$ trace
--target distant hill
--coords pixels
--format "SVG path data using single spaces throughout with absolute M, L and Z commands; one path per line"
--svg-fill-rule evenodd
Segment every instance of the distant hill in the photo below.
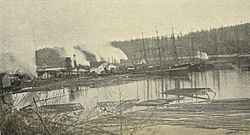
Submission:
M 187 56 L 194 55 L 198 51 L 204 51 L 209 55 L 224 54 L 228 54 L 241 53 L 250 51 L 250 23 L 244 23 L 246 24 L 234 25 L 235 26 L 222 27 L 217 29 L 205 30 L 189 33 L 185 35 L 179 34 L 175 34 L 175 39 L 176 51 L 179 56 Z M 143 50 L 147 53 L 147 57 L 152 59 L 159 57 L 172 57 L 174 48 L 173 47 L 173 37 L 162 36 L 157 39 L 157 37 L 145 38 L 144 41 L 144 47 L 142 39 L 133 39 L 125 41 L 113 41 L 111 45 L 120 49 L 127 55 L 129 60 L 135 59 L 136 58 L 140 58 L 144 57 Z

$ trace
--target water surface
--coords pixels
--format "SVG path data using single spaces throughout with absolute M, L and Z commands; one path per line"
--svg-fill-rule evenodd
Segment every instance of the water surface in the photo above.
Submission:
M 95 107 L 97 102 L 112 101 L 126 100 L 133 99 L 139 99 L 142 101 L 153 99 L 165 98 L 167 96 L 162 94 L 162 92 L 172 89 L 177 88 L 193 88 L 208 87 L 215 91 L 217 94 L 215 98 L 218 99 L 246 98 L 250 98 L 250 72 L 241 72 L 233 70 L 216 70 L 214 71 L 200 72 L 190 73 L 184 77 L 173 77 L 165 76 L 152 79 L 153 78 L 148 78 L 144 80 L 137 81 L 126 84 L 116 85 L 98 88 L 78 87 L 67 88 L 59 90 L 49 91 L 31 92 L 15 94 L 12 98 L 16 100 L 15 105 L 22 106 L 29 104 L 34 96 L 38 100 L 50 99 L 49 100 L 38 102 L 42 104 L 71 103 L 80 103 L 86 108 L 91 108 Z M 194 99 L 188 99 L 191 101 Z M 25 99 L 21 98 L 25 97 Z

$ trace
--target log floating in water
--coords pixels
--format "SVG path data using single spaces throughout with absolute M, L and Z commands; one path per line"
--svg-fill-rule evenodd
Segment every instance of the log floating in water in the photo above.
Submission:
M 168 103 L 175 101 L 182 100 L 185 98 L 181 97 L 175 97 L 173 98 L 159 99 L 152 100 L 142 101 L 138 103 L 134 104 L 137 106 L 164 106 L 166 104 L 170 104 Z
M 182 89 L 174 89 L 168 90 L 164 92 L 163 93 L 163 94 L 170 95 L 175 95 L 188 97 L 200 99 L 210 100 L 209 92 L 210 93 L 211 91 L 214 95 L 213 99 L 216 95 L 216 94 L 212 89 L 208 88 L 184 88 Z M 205 95 L 209 96 L 207 98 L 198 96 L 199 95 Z
M 79 103 L 73 103 L 69 104 L 57 104 L 49 105 L 45 105 L 38 107 L 38 110 L 42 112 L 48 113 L 55 112 L 70 112 L 75 111 L 82 110 L 85 108 Z

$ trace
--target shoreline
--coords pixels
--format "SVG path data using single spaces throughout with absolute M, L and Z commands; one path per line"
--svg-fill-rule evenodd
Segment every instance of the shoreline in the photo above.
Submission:
M 41 91 L 49 91 L 59 89 L 74 87 L 80 87 L 78 86 L 84 87 L 97 88 L 115 85 L 126 84 L 132 82 L 143 80 L 144 80 L 147 78 L 157 78 L 161 76 L 152 76 L 140 74 L 123 74 L 121 75 L 115 75 L 99 76 L 95 77 L 91 76 L 86 77 L 70 78 L 58 80 L 52 80 L 51 82 L 43 84 L 39 86 L 37 86 L 31 87 L 27 85 L 27 87 L 23 88 L 24 89 L 18 91 L 14 91 L 13 94 L 16 93 L 28 92 Z

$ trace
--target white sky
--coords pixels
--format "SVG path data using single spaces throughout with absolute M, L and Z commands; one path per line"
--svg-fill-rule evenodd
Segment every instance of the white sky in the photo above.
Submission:
M 72 46 L 81 44 L 83 47 L 93 51 L 97 55 L 107 59 L 116 58 L 126 58 L 125 54 L 120 50 L 107 46 L 109 41 L 116 40 L 127 40 L 133 38 L 141 38 L 141 32 L 143 31 L 145 37 L 154 36 L 157 28 L 160 35 L 165 35 L 171 33 L 171 25 L 174 25 L 175 32 L 181 32 L 186 33 L 195 30 L 214 28 L 227 25 L 231 25 L 250 22 L 250 0 L 0 0 L 0 53 L 11 53 L 17 60 L 20 64 L 28 65 L 30 71 L 35 72 L 34 53 L 37 48 L 55 46 L 64 47 L 69 56 L 73 56 L 73 54 L 77 54 Z M 84 57 L 78 56 L 78 61 L 84 62 Z
M 141 32 L 144 31 L 145 36 L 154 36 L 157 28 L 160 35 L 163 35 L 171 33 L 171 24 L 173 24 L 176 32 L 183 31 L 183 33 L 191 31 L 191 29 L 195 30 L 206 29 L 228 25 L 250 22 L 250 0 L 67 0 L 69 1 L 61 0 L 0 0 L 1 16 L 0 20 L 1 26 L 1 38 L 5 40 L 3 44 L 9 44 L 17 39 L 21 42 L 30 42 L 39 46 L 46 44 L 77 44 L 81 43 L 86 44 L 93 44 L 105 42 L 113 40 L 122 40 L 141 37 Z

